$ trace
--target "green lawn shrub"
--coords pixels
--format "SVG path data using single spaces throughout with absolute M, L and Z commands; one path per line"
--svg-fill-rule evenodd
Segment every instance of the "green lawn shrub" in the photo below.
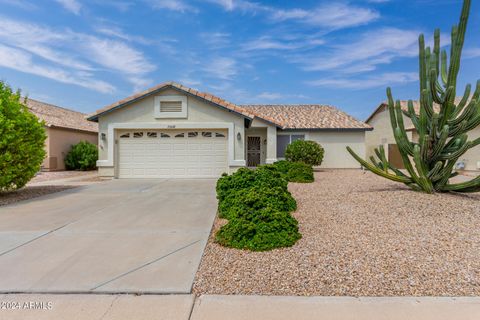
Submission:
M 71 149 L 65 158 L 65 165 L 68 170 L 92 170 L 96 168 L 96 162 L 98 159 L 98 149 L 96 145 L 86 141 L 81 141 L 71 147 Z
M 324 150 L 318 143 L 314 141 L 302 140 L 296 140 L 287 146 L 287 148 L 285 152 L 285 156 L 288 161 L 295 162 L 302 162 L 311 166 L 319 166 L 322 162 L 324 155 Z
M 271 166 L 274 166 L 280 173 L 284 175 L 286 179 L 290 182 L 303 183 L 310 183 L 314 181 L 314 177 L 313 170 L 312 166 L 302 162 L 294 162 L 284 160 L 276 162 Z
M 219 216 L 229 220 L 227 224 L 221 227 L 216 236 L 216 242 L 228 247 L 258 251 L 270 250 L 275 248 L 291 246 L 302 236 L 298 231 L 298 222 L 289 214 L 296 209 L 296 202 L 288 190 L 288 182 L 285 175 L 278 170 L 274 165 L 260 167 L 254 170 L 243 168 L 230 175 L 224 175 L 217 181 L 217 196 L 219 200 Z
M 44 148 L 46 136 L 44 125 L 36 116 L 29 112 L 19 91 L 14 93 L 8 85 L 0 81 L 0 192 L 18 189 L 26 185 L 35 175 L 40 169 L 46 154 Z

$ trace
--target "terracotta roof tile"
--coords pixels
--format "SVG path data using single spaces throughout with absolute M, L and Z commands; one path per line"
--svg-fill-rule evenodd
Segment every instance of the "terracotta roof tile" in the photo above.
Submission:
M 44 121 L 47 126 L 57 127 L 71 129 L 93 132 L 98 132 L 98 124 L 86 120 L 85 114 L 53 105 L 28 98 L 26 102 L 28 109 L 40 119 Z
M 342 111 L 332 106 L 324 105 L 314 105 L 311 104 L 307 105 L 242 105 L 242 107 L 253 112 L 259 117 L 271 122 L 276 123 L 284 129 L 348 129 L 371 130 L 372 127 L 356 119 Z
M 253 118 L 255 115 L 240 107 L 236 109 L 234 108 L 236 105 L 226 101 L 208 93 L 203 93 L 191 88 L 189 88 L 175 82 L 165 82 L 141 92 L 135 94 L 129 97 L 125 98 L 103 108 L 98 110 L 94 113 L 88 116 L 89 120 L 93 121 L 97 120 L 98 116 L 103 113 L 107 112 L 120 106 L 131 103 L 135 100 L 147 95 L 151 94 L 161 89 L 170 87 L 175 88 L 198 97 L 212 102 L 220 106 L 231 110 L 239 113 L 249 118 Z
M 96 121 L 99 115 L 121 106 L 131 103 L 135 100 L 147 95 L 152 94 L 161 89 L 170 87 L 175 88 L 211 102 L 229 110 L 233 111 L 252 119 L 257 117 L 274 124 L 285 129 L 350 129 L 371 130 L 370 126 L 362 122 L 331 106 L 315 105 L 237 105 L 206 92 L 200 92 L 194 89 L 186 87 L 175 82 L 166 82 L 116 102 L 99 110 L 93 114 L 89 116 L 89 120 Z

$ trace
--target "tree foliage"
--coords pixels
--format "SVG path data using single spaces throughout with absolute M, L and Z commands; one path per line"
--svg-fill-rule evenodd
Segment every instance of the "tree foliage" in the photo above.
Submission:
M 28 181 L 30 181 L 39 170 L 45 155 L 44 144 L 46 139 L 46 135 L 43 123 L 33 114 L 29 112 L 25 104 L 26 101 L 21 98 L 20 90 L 15 93 L 6 83 L 0 81 L 0 191 L 8 191 L 17 189 L 25 186 Z

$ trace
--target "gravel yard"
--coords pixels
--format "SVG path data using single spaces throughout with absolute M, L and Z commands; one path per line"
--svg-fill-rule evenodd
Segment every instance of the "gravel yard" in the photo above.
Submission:
M 480 295 L 480 194 L 445 194 L 427 195 L 411 191 L 405 187 L 360 170 L 334 170 L 315 173 L 316 182 L 309 184 L 290 184 L 289 188 L 298 203 L 298 209 L 294 214 L 298 221 L 303 238 L 293 247 L 264 252 L 250 252 L 225 248 L 214 243 L 211 235 L 192 289 L 197 294 L 317 295 L 324 296 L 338 295 L 357 296 L 430 296 L 463 296 Z M 226 222 L 216 219 L 213 232 Z
M 0 193 L 0 206 L 2 206 L 34 198 L 49 194 L 58 192 L 73 188 L 76 186 L 61 185 L 56 186 L 27 186 L 19 190 L 4 193 Z
M 88 177 L 97 172 L 95 171 L 46 171 L 42 172 L 39 172 L 29 183 L 29 184 L 47 181 L 50 181 L 62 179 L 79 178 Z
M 97 175 L 97 171 L 53 171 L 49 172 L 39 172 L 26 186 L 19 190 L 8 192 L 0 193 L 0 206 L 11 204 L 17 202 L 26 200 L 78 187 L 78 186 L 102 181 Z

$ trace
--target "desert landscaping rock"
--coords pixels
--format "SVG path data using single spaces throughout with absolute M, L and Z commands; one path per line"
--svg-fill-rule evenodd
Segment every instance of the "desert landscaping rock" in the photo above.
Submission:
M 194 293 L 199 294 L 235 294 L 327 296 L 345 295 L 352 296 L 469 296 L 480 295 L 480 194 L 440 194 L 430 195 L 414 192 L 404 186 L 358 170 L 334 170 L 315 173 L 314 184 L 290 184 L 289 188 L 298 202 L 298 209 L 293 215 L 298 219 L 300 230 L 303 236 L 293 247 L 265 252 L 252 252 L 225 248 L 213 242 L 213 234 L 224 222 L 217 218 L 194 284 Z
M 19 190 L 4 193 L 0 193 L 0 206 L 11 204 L 18 202 L 58 192 L 64 191 L 70 189 L 75 188 L 75 186 L 64 185 L 50 186 L 27 186 Z

